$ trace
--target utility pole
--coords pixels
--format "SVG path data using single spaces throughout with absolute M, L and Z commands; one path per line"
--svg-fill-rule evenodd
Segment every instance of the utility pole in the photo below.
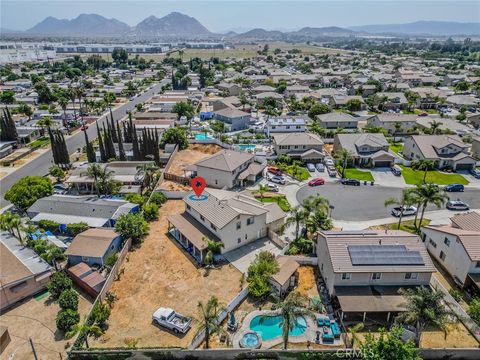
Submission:
M 35 360 L 39 360 L 38 359 L 35 347 L 33 342 L 31 338 L 29 338 L 29 340 L 32 350 L 34 357 Z

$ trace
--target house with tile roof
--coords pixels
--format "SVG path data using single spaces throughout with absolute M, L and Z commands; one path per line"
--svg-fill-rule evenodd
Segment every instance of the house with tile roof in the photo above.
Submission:
M 228 131 L 234 131 L 243 130 L 247 128 L 249 124 L 250 120 L 250 114 L 237 109 L 228 107 L 229 108 L 225 108 L 215 111 L 214 112 L 214 119 L 224 122 L 226 127 Z
M 254 241 L 258 239 L 268 237 L 269 231 L 277 231 L 284 223 L 286 215 L 276 203 L 262 203 L 251 197 L 241 193 L 207 188 L 202 194 L 206 199 L 198 200 L 194 194 L 190 193 L 184 197 L 185 211 L 181 214 L 168 215 L 169 232 L 199 263 L 203 263 L 207 250 L 207 239 L 222 242 L 223 246 L 221 250 L 222 254 Z
M 322 114 L 317 116 L 317 120 L 320 126 L 326 129 L 335 129 L 339 128 L 346 129 L 358 129 L 358 122 L 359 118 L 358 118 L 346 113 L 336 112 L 332 112 L 330 113 Z
M 274 148 L 277 155 L 288 155 L 294 158 L 299 159 L 305 162 L 307 161 L 314 160 L 313 162 L 317 162 L 323 159 L 325 155 L 324 152 L 324 142 L 318 135 L 306 132 L 302 133 L 292 132 L 294 133 L 281 133 L 272 135 Z

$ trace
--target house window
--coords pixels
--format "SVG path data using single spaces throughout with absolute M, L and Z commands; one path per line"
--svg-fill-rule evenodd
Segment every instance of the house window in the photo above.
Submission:
M 418 275 L 418 273 L 407 272 L 406 274 L 405 272 L 405 279 L 410 280 L 417 279 Z
M 237 243 L 241 243 L 241 238 L 238 238 L 237 241 Z
M 218 180 L 215 180 L 215 184 L 218 185 Z
M 350 280 L 351 278 L 351 273 L 342 273 L 342 280 Z
M 254 223 L 254 217 L 251 217 L 247 219 L 247 225 L 250 225 Z
M 431 243 L 432 247 L 436 248 L 437 246 L 436 242 L 435 242 L 431 239 L 430 238 L 429 243 L 430 245 Z
M 187 204 L 186 207 L 188 210 L 191 210 L 191 206 Z
M 247 239 L 247 234 L 245 234 L 245 239 Z
M 377 280 L 381 279 L 381 273 L 375 272 L 376 273 L 372 273 L 372 280 Z
M 241 221 L 238 221 L 236 224 L 236 228 L 237 230 L 241 228 Z
M 205 221 L 205 219 L 203 215 L 200 215 L 200 219 L 203 221 Z
M 210 225 L 213 230 L 216 231 L 217 229 L 214 224 L 211 223 Z
M 440 253 L 440 259 L 443 261 L 445 261 L 446 255 L 442 250 Z
M 450 246 L 450 240 L 446 237 L 445 236 L 444 243 L 445 245 Z

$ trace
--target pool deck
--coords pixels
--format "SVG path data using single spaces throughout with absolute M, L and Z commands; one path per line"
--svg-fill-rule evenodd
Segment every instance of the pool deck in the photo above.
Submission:
M 255 316 L 262 315 L 266 315 L 270 316 L 279 315 L 279 311 L 265 310 L 255 310 L 248 314 L 244 319 L 242 325 L 233 336 L 233 348 L 240 348 L 239 342 L 245 333 L 253 331 L 250 328 L 250 323 Z M 304 343 L 308 342 L 315 343 L 316 337 L 316 332 L 318 328 L 315 320 L 308 316 L 304 316 L 307 323 L 306 331 L 302 334 L 297 336 L 289 336 L 289 343 Z M 268 349 L 283 342 L 282 335 L 266 341 L 262 339 L 261 349 Z M 324 345 L 338 346 L 343 344 L 341 340 L 334 339 L 336 340 L 332 343 L 325 343 Z M 315 317 L 323 315 L 315 313 Z

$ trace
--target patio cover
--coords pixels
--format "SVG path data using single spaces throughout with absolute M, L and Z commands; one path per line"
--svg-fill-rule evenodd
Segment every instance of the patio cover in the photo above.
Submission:
M 168 216 L 167 220 L 185 236 L 196 248 L 200 250 L 204 250 L 207 248 L 207 244 L 204 238 L 207 238 L 214 241 L 221 241 L 215 235 L 208 230 L 190 215 L 186 213 L 181 214 L 177 214 Z
M 392 286 L 359 286 L 355 287 L 335 287 L 335 294 L 337 297 L 343 312 L 357 312 L 361 313 L 366 312 L 400 312 L 405 310 L 404 304 L 406 303 L 406 299 L 398 292 L 400 288 Z
M 468 276 L 478 289 L 480 289 L 480 273 L 469 273 Z

